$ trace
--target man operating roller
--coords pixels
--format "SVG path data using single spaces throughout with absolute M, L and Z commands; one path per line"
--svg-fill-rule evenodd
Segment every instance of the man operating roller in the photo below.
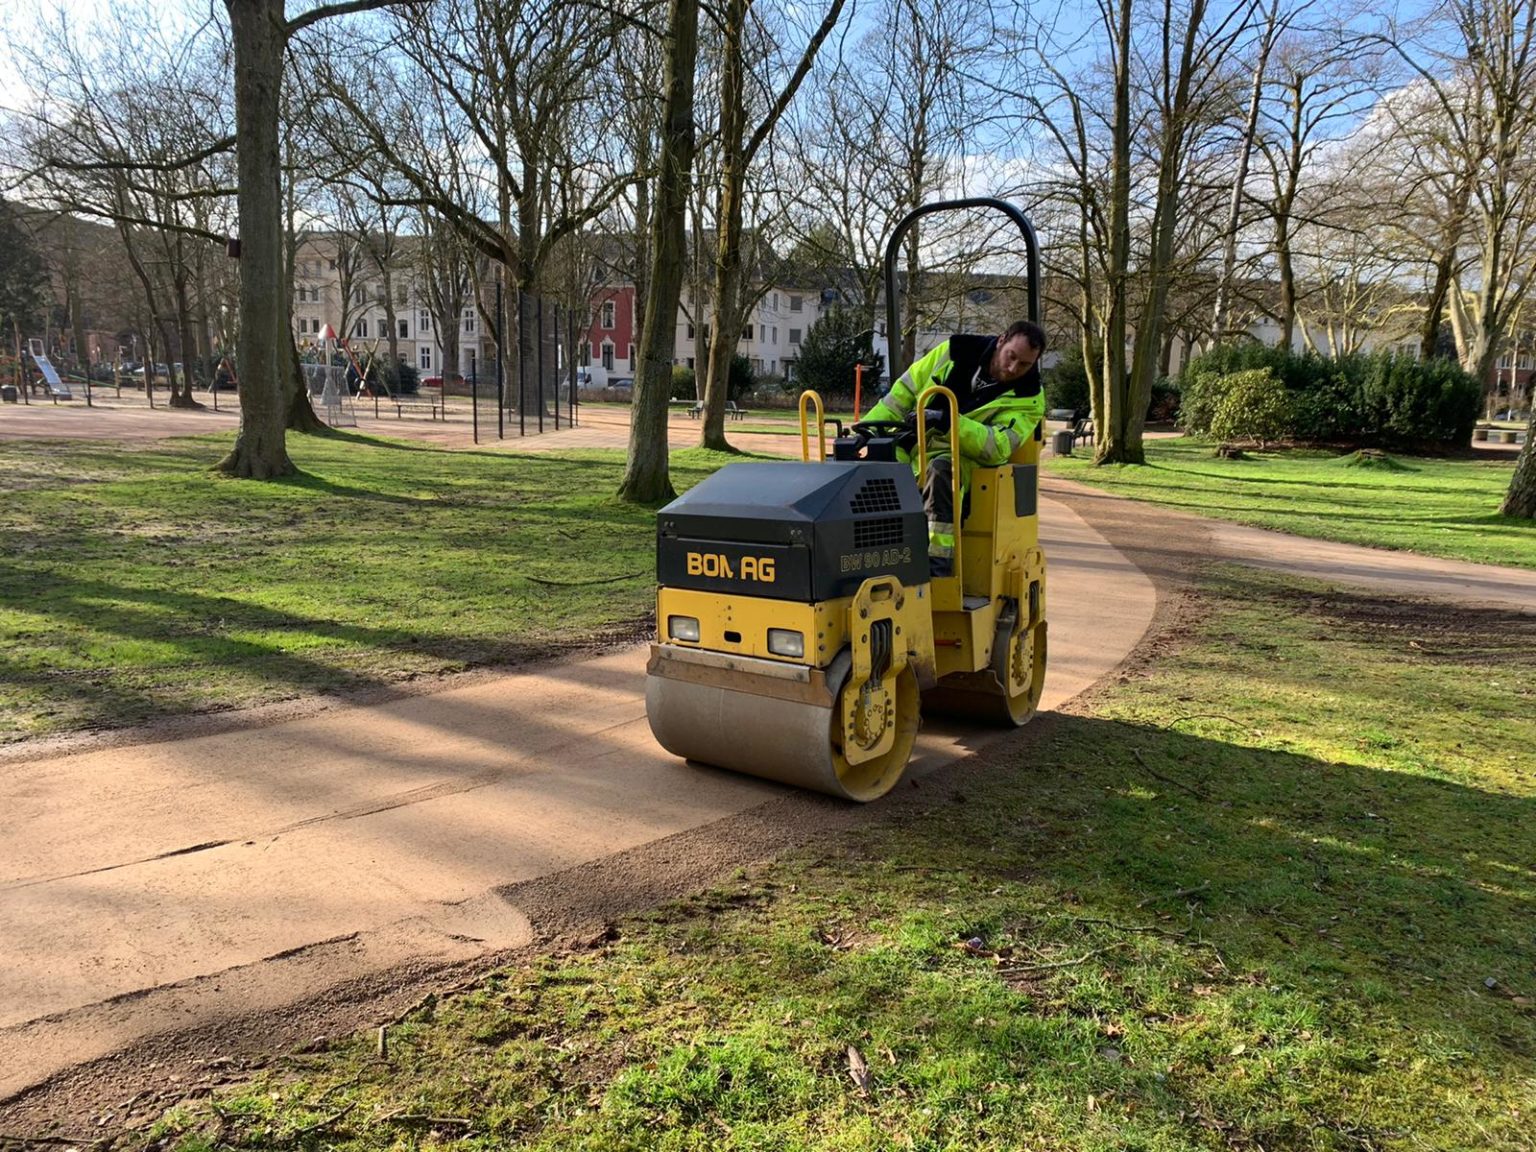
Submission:
M 1005 463 L 1033 433 L 1046 411 L 1038 363 L 1046 345 L 1043 328 L 1029 321 L 1019 321 L 997 337 L 963 334 L 953 335 L 908 367 L 865 419 L 906 424 L 909 430 L 901 451 L 916 466 L 917 398 L 931 385 L 943 385 L 954 393 L 958 402 L 962 503 L 974 465 L 997 466 Z M 930 571 L 935 577 L 952 575 L 954 544 L 953 470 L 948 403 L 937 404 L 934 398 L 923 414 L 928 439 L 927 476 L 920 476 L 929 526 Z

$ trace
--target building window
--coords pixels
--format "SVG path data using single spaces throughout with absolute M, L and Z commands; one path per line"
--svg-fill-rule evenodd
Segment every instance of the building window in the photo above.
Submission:
M 751 324 L 746 324 L 743 328 L 741 340 L 748 342 L 752 341 L 755 327 Z
M 409 339 L 409 321 L 403 318 L 398 320 L 398 334 L 401 339 Z
M 368 324 L 367 320 L 364 318 L 356 321 L 354 325 L 353 332 L 353 337 L 367 338 Z
M 473 334 L 476 330 L 476 316 L 473 309 L 465 309 L 463 316 L 463 332 Z
M 779 338 L 777 326 L 773 326 L 772 331 L 772 343 L 777 344 Z
M 608 372 L 612 372 L 614 368 L 614 346 L 610 343 L 604 342 L 602 346 L 601 355 L 601 360 L 603 368 Z
M 602 306 L 601 321 L 601 327 L 606 330 L 612 330 L 615 326 L 616 305 L 614 301 L 610 299 L 604 302 Z
M 418 351 L 419 358 L 418 362 L 421 369 L 425 371 L 430 371 L 432 367 L 432 348 L 429 346 L 421 346 Z
M 801 343 L 801 329 L 791 328 L 788 331 L 788 341 L 791 346 L 799 346 Z
M 687 324 L 687 339 L 691 340 L 695 339 L 695 325 L 691 322 Z
M 431 329 L 431 318 L 429 310 L 418 310 L 418 332 L 429 332 Z
M 789 310 L 792 312 L 801 312 L 803 309 L 803 297 L 796 295 L 789 295 Z
M 779 295 L 776 291 L 771 294 L 771 307 L 776 311 L 779 307 Z

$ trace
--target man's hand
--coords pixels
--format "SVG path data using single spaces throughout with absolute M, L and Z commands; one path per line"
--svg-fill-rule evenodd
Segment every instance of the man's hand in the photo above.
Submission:
M 924 410 L 924 419 L 926 431 L 941 433 L 948 431 L 950 424 L 950 410 L 948 406 L 936 408 L 928 408 Z

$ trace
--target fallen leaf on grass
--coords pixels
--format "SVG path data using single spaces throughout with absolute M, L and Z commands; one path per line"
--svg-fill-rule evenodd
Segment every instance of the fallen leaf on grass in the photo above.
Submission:
M 862 1055 L 856 1047 L 850 1045 L 847 1050 L 849 1073 L 861 1095 L 868 1095 L 872 1083 L 872 1077 L 869 1072 L 867 1063 Z

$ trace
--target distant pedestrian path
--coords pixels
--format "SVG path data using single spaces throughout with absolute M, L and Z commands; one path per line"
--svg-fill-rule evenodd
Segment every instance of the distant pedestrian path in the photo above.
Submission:
M 1171 522 L 1188 524 L 1190 538 L 1206 537 L 1213 557 L 1312 579 L 1368 588 L 1397 595 L 1444 600 L 1467 605 L 1498 606 L 1536 614 L 1536 570 L 1437 558 L 1413 553 L 1302 537 L 1172 510 L 1161 506 L 1155 512 Z M 1042 491 L 1066 499 L 1071 506 L 1094 519 L 1088 509 L 1097 508 L 1102 514 L 1118 518 L 1133 518 L 1147 513 L 1147 505 L 1092 487 L 1048 475 L 1042 482 Z M 1182 533 L 1168 543 L 1170 553 L 1188 548 Z

